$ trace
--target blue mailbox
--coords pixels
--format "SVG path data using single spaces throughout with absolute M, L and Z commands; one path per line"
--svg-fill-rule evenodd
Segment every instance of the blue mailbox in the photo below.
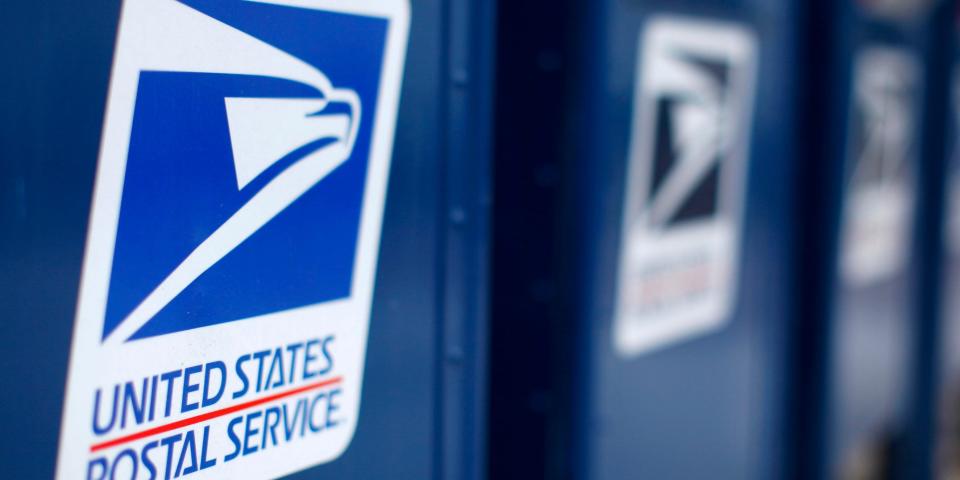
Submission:
M 827 27 L 820 27 L 830 47 L 821 49 L 821 69 L 813 75 L 818 83 L 819 111 L 809 117 L 821 130 L 812 129 L 811 141 L 822 146 L 815 149 L 823 160 L 820 175 L 824 191 L 811 216 L 825 226 L 818 235 L 825 248 L 808 255 L 808 291 L 812 321 L 805 333 L 817 338 L 806 344 L 808 384 L 816 392 L 807 398 L 810 416 L 803 443 L 810 478 L 926 478 L 929 466 L 922 460 L 929 435 L 922 425 L 929 385 L 924 381 L 927 334 L 923 312 L 931 277 L 926 261 L 930 238 L 925 225 L 938 219 L 936 194 L 924 195 L 938 176 L 933 150 L 942 120 L 931 114 L 931 106 L 943 100 L 936 85 L 939 22 L 948 17 L 945 2 L 824 2 L 815 12 L 833 19 Z
M 794 287 L 795 203 L 797 163 L 798 69 L 796 6 L 788 2 L 727 1 L 643 2 L 607 0 L 574 3 L 510 2 L 500 6 L 495 179 L 490 451 L 491 471 L 498 478 L 570 475 L 574 478 L 772 478 L 789 471 L 789 336 Z
M 125 0 L 83 5 L 58 1 L 8 7 L 0 22 L 6 63 L 0 120 L 0 275 L 2 418 L 6 434 L 0 442 L 0 465 L 6 478 L 278 478 L 482 478 L 484 474 L 486 329 L 485 311 L 493 13 L 488 1 Z

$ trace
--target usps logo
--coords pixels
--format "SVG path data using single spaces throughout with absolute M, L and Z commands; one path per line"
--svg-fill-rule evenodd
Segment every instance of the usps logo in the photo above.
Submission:
M 123 4 L 110 83 L 68 378 L 57 473 L 59 479 L 274 478 L 336 459 L 348 448 L 360 416 L 360 394 L 383 211 L 409 21 L 407 0 L 128 0 Z
M 849 147 L 850 173 L 843 213 L 841 264 L 842 279 L 850 286 L 867 286 L 891 277 L 902 271 L 908 260 L 914 212 L 914 171 L 917 153 L 916 123 L 919 77 L 919 63 L 909 51 L 887 47 L 870 47 L 859 54 L 854 69 Z
M 741 225 L 755 74 L 755 41 L 749 31 L 739 25 L 658 17 L 650 22 L 641 37 L 622 235 L 619 283 L 613 333 L 616 350 L 624 355 L 637 355 L 719 327 L 729 315 L 736 288 Z

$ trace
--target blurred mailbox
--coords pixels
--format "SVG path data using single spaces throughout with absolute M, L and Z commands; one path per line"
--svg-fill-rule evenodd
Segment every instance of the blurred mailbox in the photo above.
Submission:
M 939 234 L 940 286 L 936 315 L 938 323 L 933 330 L 933 351 L 937 353 L 933 369 L 936 397 L 927 405 L 935 411 L 936 439 L 930 457 L 942 478 L 956 476 L 960 470 L 960 297 L 957 293 L 960 289 L 960 149 L 960 129 L 960 60 L 957 55 L 960 42 L 958 33 L 955 29 L 944 45 L 948 47 L 950 55 L 943 74 L 950 79 L 944 92 L 946 98 L 944 111 L 945 137 L 942 142 L 944 149 L 942 223 L 933 231 Z
M 911 463 L 924 441 L 915 437 L 914 410 L 920 390 L 915 369 L 925 352 L 917 349 L 920 340 L 921 256 L 923 240 L 921 224 L 930 207 L 919 194 L 930 173 L 920 161 L 925 151 L 925 130 L 937 126 L 924 124 L 929 75 L 929 26 L 935 10 L 929 2 L 824 2 L 833 21 L 832 50 L 825 63 L 834 67 L 816 74 L 831 87 L 820 106 L 820 126 L 832 132 L 819 134 L 826 139 L 824 182 L 838 188 L 824 205 L 826 225 L 838 224 L 836 232 L 824 231 L 837 253 L 825 256 L 822 273 L 811 288 L 824 284 L 826 321 L 822 336 L 823 359 L 821 429 L 817 439 L 818 478 L 871 478 L 875 476 L 918 474 Z
M 578 2 L 563 15 L 551 14 L 554 29 L 524 23 L 546 7 L 504 5 L 501 11 L 501 46 L 500 70 L 513 69 L 499 79 L 498 92 L 524 91 L 524 104 L 501 99 L 498 115 L 497 198 L 528 198 L 537 203 L 536 216 L 508 205 L 495 209 L 493 352 L 512 361 L 492 359 L 492 471 L 538 477 L 572 471 L 576 478 L 765 478 L 783 470 L 784 379 L 787 367 L 786 332 L 790 313 L 793 240 L 795 66 L 789 5 L 784 2 L 642 2 L 610 0 L 601 2 Z M 539 112 L 559 102 L 566 114 L 559 120 Z M 536 79 L 536 89 L 522 90 L 527 78 Z M 498 430 L 496 425 L 519 425 L 527 429 Z M 535 265 L 535 274 L 517 269 L 516 265 Z M 513 134 L 522 124 L 525 136 Z

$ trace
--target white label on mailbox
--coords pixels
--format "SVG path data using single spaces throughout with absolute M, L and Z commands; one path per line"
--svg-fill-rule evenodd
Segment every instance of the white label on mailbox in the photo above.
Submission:
M 874 47 L 861 52 L 854 67 L 853 94 L 848 149 L 852 169 L 845 196 L 841 237 L 841 270 L 844 281 L 851 286 L 865 286 L 891 277 L 904 269 L 909 254 L 911 231 L 914 215 L 914 167 L 917 151 L 915 120 L 919 74 L 917 60 L 906 51 L 892 48 Z
M 336 459 L 348 448 L 359 420 L 365 354 L 385 195 L 405 53 L 409 11 L 407 0 L 126 0 L 122 9 L 107 104 L 71 354 L 57 469 L 57 479 L 275 478 Z
M 664 18 L 651 20 L 641 38 L 622 232 L 619 282 L 614 327 L 614 344 L 621 355 L 635 355 L 718 328 L 730 317 L 737 288 L 741 231 L 756 70 L 756 42 L 749 30 L 737 24 Z

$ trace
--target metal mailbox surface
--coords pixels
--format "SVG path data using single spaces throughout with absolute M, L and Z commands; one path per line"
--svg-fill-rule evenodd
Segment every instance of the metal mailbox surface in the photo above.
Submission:
M 572 130 L 583 132 L 575 151 L 572 205 L 577 228 L 572 274 L 578 362 L 574 406 L 576 473 L 582 478 L 766 478 L 784 472 L 787 449 L 784 416 L 788 351 L 785 336 L 789 327 L 794 242 L 793 204 L 795 166 L 795 64 L 794 33 L 791 5 L 780 2 L 645 2 L 611 1 L 589 7 L 587 29 L 581 36 L 582 73 L 574 82 L 576 105 L 583 113 Z

